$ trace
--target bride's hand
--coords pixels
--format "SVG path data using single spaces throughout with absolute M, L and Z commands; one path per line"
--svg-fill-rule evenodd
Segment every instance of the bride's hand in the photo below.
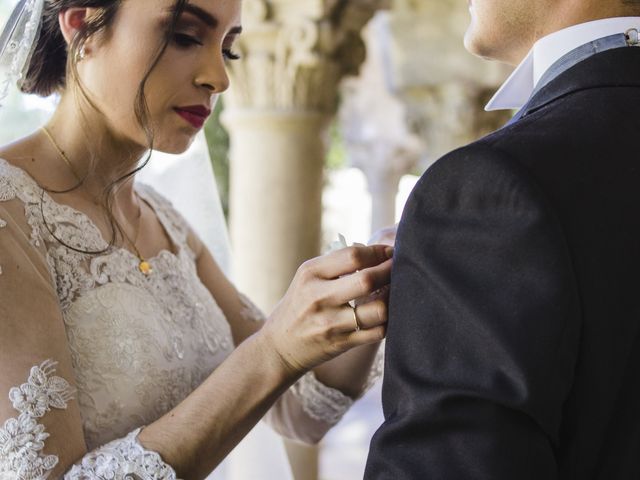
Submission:
M 395 243 L 398 225 L 395 225 L 382 228 L 373 233 L 368 243 L 370 245 L 385 245 L 394 246 Z M 389 284 L 365 297 L 362 297 L 355 300 L 355 304 L 359 306 L 375 301 L 381 300 L 388 304 L 390 288 Z
M 288 290 L 260 332 L 275 350 L 289 372 L 293 374 L 300 374 L 357 346 L 377 342 L 383 339 L 386 331 L 387 310 L 384 298 L 357 307 L 358 331 L 353 308 L 348 305 L 349 300 L 365 297 L 389 284 L 393 251 L 391 247 L 378 245 L 373 246 L 352 246 L 305 262 L 298 270 Z

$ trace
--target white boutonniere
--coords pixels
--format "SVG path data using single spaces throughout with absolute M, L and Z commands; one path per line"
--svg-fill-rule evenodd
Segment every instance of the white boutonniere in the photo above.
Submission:
M 338 234 L 338 239 L 330 243 L 327 253 L 331 253 L 335 251 L 340 250 L 349 246 L 346 241 L 346 239 L 343 234 Z

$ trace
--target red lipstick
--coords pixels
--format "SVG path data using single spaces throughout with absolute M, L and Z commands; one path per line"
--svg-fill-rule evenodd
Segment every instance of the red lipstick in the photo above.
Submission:
M 211 114 L 211 110 L 205 106 L 197 105 L 192 106 L 180 107 L 174 108 L 174 111 L 189 123 L 195 128 L 198 129 L 202 128 L 204 124 L 208 118 Z

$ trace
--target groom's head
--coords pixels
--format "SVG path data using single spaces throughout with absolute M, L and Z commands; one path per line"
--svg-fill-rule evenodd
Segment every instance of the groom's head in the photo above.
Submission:
M 572 25 L 603 18 L 621 16 L 633 16 L 640 15 L 640 0 L 467 0 L 469 4 L 471 23 L 465 36 L 465 46 L 472 53 L 479 56 L 512 64 L 518 64 L 539 38 Z

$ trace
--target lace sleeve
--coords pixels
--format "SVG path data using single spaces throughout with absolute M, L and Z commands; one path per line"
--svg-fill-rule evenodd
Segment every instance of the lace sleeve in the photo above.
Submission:
M 295 384 L 291 388 L 291 393 L 299 402 L 305 414 L 314 419 L 332 425 L 338 422 L 353 404 L 354 400 L 335 389 L 328 387 L 316 379 L 314 372 L 308 372 Z M 365 394 L 379 379 L 382 375 L 384 362 L 384 341 L 379 348 L 364 386 L 359 398 Z
M 313 372 L 308 372 L 286 392 L 278 400 L 266 415 L 265 420 L 272 428 L 285 437 L 310 444 L 318 443 L 333 425 L 337 424 L 353 404 L 354 400 L 340 391 L 329 387 L 318 380 Z M 361 395 L 368 391 L 382 375 L 384 359 L 384 344 L 382 344 L 376 356 Z
M 308 372 L 285 393 L 268 412 L 265 419 L 274 429 L 284 436 L 307 443 L 315 443 L 321 439 L 331 426 L 336 424 L 354 403 L 353 399 L 336 389 L 327 386 L 318 380 L 313 372 Z M 239 297 L 243 307 L 241 313 L 242 317 L 247 320 L 262 323 L 266 321 L 266 317 L 258 307 L 245 295 L 240 293 Z M 362 394 L 369 390 L 381 376 L 384 362 L 384 343 L 379 349 L 365 384 Z
M 12 388 L 9 393 L 9 398 L 14 408 L 19 414 L 17 418 L 11 418 L 5 421 L 4 426 L 0 428 L 0 478 L 13 478 L 24 480 L 47 478 L 49 474 L 58 463 L 59 459 L 54 455 L 45 455 L 43 452 L 45 441 L 49 436 L 44 426 L 37 421 L 53 408 L 58 409 L 67 409 L 67 403 L 72 397 L 72 390 L 68 382 L 60 377 L 54 376 L 55 362 L 46 361 L 40 365 L 32 368 L 27 382 L 18 387 Z
M 316 420 L 332 424 L 337 422 L 353 403 L 353 400 L 346 396 L 341 392 L 326 386 L 317 380 L 313 372 L 309 372 L 302 377 L 297 383 L 292 386 L 288 393 L 294 397 L 306 415 Z M 242 305 L 241 316 L 246 320 L 261 323 L 266 322 L 266 315 L 245 295 L 239 292 L 239 297 Z
M 347 404 L 346 400 L 340 398 L 340 392 L 330 389 L 318 382 L 312 374 L 306 374 L 293 388 L 294 393 L 307 407 L 304 409 L 312 416 L 327 419 L 333 418 L 336 415 L 332 413 L 320 414 L 319 410 L 333 410 L 336 412 L 343 409 L 336 406 L 339 404 Z M 264 323 L 266 320 L 266 315 L 245 295 L 240 292 L 238 294 L 242 305 L 242 309 L 240 313 L 243 319 L 258 323 Z M 362 394 L 366 393 L 377 381 L 381 376 L 383 371 L 384 357 L 384 348 L 386 341 L 383 341 L 377 353 L 363 390 Z M 315 398 L 325 397 L 327 399 L 333 399 L 326 402 L 322 400 L 311 400 L 312 397 Z M 320 404 L 325 404 L 328 408 L 316 407 Z
M 302 411 L 312 419 L 332 425 L 338 422 L 346 412 L 354 403 L 353 399 L 347 396 L 340 391 L 329 387 L 318 380 L 313 372 L 308 372 L 295 384 L 291 388 L 290 392 L 298 401 L 302 407 Z
M 69 401 L 73 399 L 74 390 L 64 378 L 55 375 L 56 362 L 47 360 L 40 365 L 32 367 L 27 382 L 10 390 L 9 398 L 15 410 L 20 414 L 16 417 L 6 420 L 0 430 L 0 478 L 20 480 L 42 480 L 47 479 L 59 462 L 58 456 L 44 453 L 46 440 L 50 437 L 40 420 L 53 409 L 66 410 Z M 163 462 L 159 454 L 144 449 L 137 439 L 140 428 L 130 433 L 127 437 L 112 442 L 85 455 L 80 462 L 64 475 L 64 480 L 115 479 L 152 479 L 175 480 L 176 475 L 172 468 Z
M 101 447 L 86 455 L 78 465 L 73 466 L 71 470 L 64 475 L 64 480 L 89 480 L 102 479 L 125 480 L 137 479 L 144 480 L 177 480 L 176 473 L 169 465 L 164 462 L 158 453 L 147 450 L 140 444 L 137 438 L 142 429 L 136 429 L 124 438 L 113 441 Z
M 308 372 L 286 392 L 282 395 L 265 416 L 265 421 L 276 431 L 285 437 L 305 443 L 312 444 L 318 443 L 332 426 L 338 423 L 353 404 L 354 400 L 340 391 L 326 386 L 316 378 L 314 372 Z M 384 343 L 377 354 L 366 382 L 362 394 L 371 388 L 380 377 L 382 373 L 384 358 Z

